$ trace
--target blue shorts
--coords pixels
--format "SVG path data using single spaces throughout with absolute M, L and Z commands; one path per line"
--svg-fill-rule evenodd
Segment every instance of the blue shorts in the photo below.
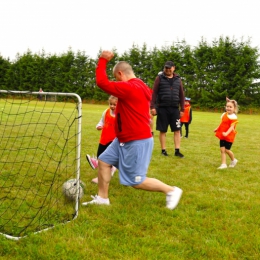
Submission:
M 146 178 L 147 171 L 149 166 L 152 154 L 153 146 L 153 137 L 150 138 L 128 142 L 126 143 L 120 143 L 117 138 L 116 138 L 98 158 L 100 160 L 108 164 L 115 166 L 119 171 L 119 175 L 120 183 L 127 186 L 134 186 L 142 183 Z

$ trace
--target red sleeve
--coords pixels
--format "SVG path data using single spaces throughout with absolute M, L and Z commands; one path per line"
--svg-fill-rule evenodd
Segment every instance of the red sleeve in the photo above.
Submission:
M 106 67 L 108 62 L 107 60 L 103 58 L 99 58 L 98 63 L 96 69 L 96 82 L 97 86 L 107 93 L 111 95 L 113 95 L 119 98 L 125 98 L 132 94 L 134 95 L 134 92 L 129 92 L 129 88 L 131 88 L 131 86 L 128 82 L 118 81 L 110 81 L 107 75 L 106 71 Z
M 181 112 L 184 112 L 185 108 L 185 99 L 183 87 L 182 81 L 181 80 L 180 93 L 179 91 L 180 102 Z
M 106 91 L 109 90 L 109 86 L 110 84 L 106 71 L 106 65 L 108 61 L 107 60 L 103 58 L 99 58 L 98 63 L 96 69 L 96 82 L 97 86 L 98 86 L 102 89 Z

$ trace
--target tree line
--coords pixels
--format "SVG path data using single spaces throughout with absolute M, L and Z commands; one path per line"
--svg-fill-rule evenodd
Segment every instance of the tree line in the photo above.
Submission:
M 193 105 L 204 108 L 222 108 L 226 96 L 237 101 L 240 106 L 249 107 L 258 107 L 260 104 L 260 84 L 257 82 L 260 78 L 259 52 L 257 48 L 251 46 L 250 40 L 246 41 L 238 41 L 234 39 L 220 37 L 219 39 L 214 41 L 210 44 L 202 39 L 197 46 L 193 47 L 187 44 L 185 40 L 159 48 L 148 49 L 146 43 L 142 46 L 134 45 L 120 56 L 115 48 L 114 52 L 116 57 L 108 64 L 108 75 L 113 80 L 112 69 L 116 62 L 124 60 L 129 62 L 132 66 L 137 77 L 140 77 L 151 89 L 157 75 L 163 68 L 164 63 L 169 60 L 173 61 L 176 65 L 176 71 L 181 77 L 184 85 L 185 95 L 191 98 Z M 82 99 L 87 101 L 92 100 L 100 101 L 107 100 L 108 95 L 97 87 L 95 81 L 95 70 L 97 59 L 90 58 L 85 52 L 79 51 L 75 53 L 70 48 L 67 52 L 60 55 L 52 54 L 46 54 L 44 50 L 39 54 L 34 54 L 29 50 L 22 55 L 18 54 L 13 62 L 0 56 L 0 89 L 7 90 L 32 91 L 37 91 L 41 88 L 46 92 L 54 92 L 77 93 Z

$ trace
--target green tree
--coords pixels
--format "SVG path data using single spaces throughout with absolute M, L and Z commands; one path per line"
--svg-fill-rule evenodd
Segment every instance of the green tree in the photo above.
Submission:
M 7 89 L 6 78 L 7 71 L 10 69 L 11 64 L 9 60 L 10 59 L 6 60 L 1 56 L 0 57 L 0 89 L 6 90 Z
M 194 83 L 193 85 L 191 97 L 193 101 L 193 103 L 198 104 L 201 106 L 210 106 L 210 104 L 214 105 L 213 104 L 211 96 L 212 94 L 212 81 L 215 80 L 210 73 L 211 73 L 211 71 L 214 67 L 214 65 L 212 57 L 213 53 L 212 48 L 208 45 L 206 41 L 202 40 L 199 44 L 199 46 L 195 48 L 193 52 L 194 61 Z
M 82 91 L 85 93 L 81 95 L 86 99 L 93 99 L 95 92 L 96 85 L 95 76 L 95 72 L 96 62 L 95 60 L 91 58 L 87 58 L 85 61 L 85 67 L 83 64 L 83 60 L 81 65 L 82 67 L 82 76 L 85 72 L 85 76 L 86 80 L 84 84 L 84 86 L 82 86 Z M 83 82 L 83 77 L 82 79 L 82 84 Z M 83 57 L 79 58 L 82 59 L 83 59 Z
M 45 65 L 46 69 L 45 76 L 46 79 L 44 88 L 42 89 L 46 92 L 59 92 L 58 84 L 55 83 L 59 81 L 60 66 L 61 67 L 60 62 L 61 64 L 60 58 L 55 54 L 53 55 L 48 55 L 46 58 Z
M 112 70 L 117 61 L 123 60 L 127 61 L 133 66 L 136 76 L 141 78 L 148 86 L 152 88 L 156 77 L 163 68 L 165 61 L 172 60 L 176 65 L 176 71 L 181 77 L 184 85 L 185 95 L 191 97 L 194 105 L 210 108 L 215 107 L 223 107 L 223 103 L 226 96 L 237 100 L 239 104 L 244 106 L 255 105 L 259 105 L 260 99 L 259 81 L 260 77 L 259 54 L 258 49 L 250 46 L 250 41 L 240 42 L 234 39 L 220 37 L 211 44 L 208 44 L 203 38 L 197 47 L 191 48 L 184 39 L 180 42 L 174 42 L 170 45 L 164 46 L 160 49 L 155 47 L 149 51 L 146 44 L 140 47 L 134 44 L 130 49 L 119 56 L 116 49 L 114 49 L 115 57 L 107 66 L 108 77 L 113 80 L 113 75 Z M 60 55 L 46 55 L 44 50 L 39 54 L 32 54 L 29 49 L 24 55 L 17 54 L 15 61 L 11 62 L 0 57 L 0 85 L 2 89 L 32 91 L 38 91 L 40 87 L 46 92 L 69 92 L 78 93 L 82 99 L 102 101 L 107 100 L 108 95 L 96 86 L 95 77 L 95 68 L 101 49 L 97 55 L 97 59 L 93 59 L 89 57 L 83 52 L 79 51 L 75 54 L 70 48 L 67 52 Z
M 34 58 L 30 50 L 29 49 L 26 53 L 21 56 L 17 53 L 16 60 L 12 65 L 7 72 L 6 77 L 6 81 L 8 85 L 10 90 L 21 90 L 19 91 L 26 90 L 33 91 L 33 78 L 35 78 L 35 73 L 36 67 L 34 67 Z
M 83 52 L 78 51 L 76 55 L 74 53 L 74 58 L 69 71 L 70 78 L 69 83 L 71 87 L 71 91 L 72 91 L 80 95 L 82 99 L 88 98 L 92 98 L 92 95 L 87 95 L 92 93 L 90 92 L 86 90 L 93 89 L 95 85 L 95 73 L 94 75 L 95 68 L 95 64 L 92 59 L 85 55 L 85 53 Z
M 196 84 L 193 87 L 194 93 L 197 92 L 196 98 L 202 106 L 211 107 L 222 107 L 226 96 L 237 100 L 240 105 L 247 105 L 251 102 L 253 97 L 246 96 L 247 91 L 251 90 L 253 81 L 257 78 L 259 78 L 260 72 L 258 62 L 258 49 L 250 47 L 250 41 L 244 42 L 238 42 L 234 39 L 232 40 L 228 37 L 224 38 L 220 37 L 218 41 L 217 40 L 213 42 L 212 47 L 203 40 L 194 51 Z

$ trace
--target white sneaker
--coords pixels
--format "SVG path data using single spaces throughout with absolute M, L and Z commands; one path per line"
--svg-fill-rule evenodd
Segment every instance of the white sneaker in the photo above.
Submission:
M 104 199 L 97 195 L 93 196 L 92 195 L 90 196 L 94 199 L 91 201 L 82 203 L 83 206 L 85 206 L 89 204 L 93 204 L 106 205 L 110 205 L 110 202 L 108 198 L 106 199 Z
M 231 162 L 229 166 L 230 167 L 235 167 L 238 161 L 239 160 L 235 159 L 232 161 Z
M 180 188 L 176 187 L 172 187 L 175 189 L 173 191 L 169 192 L 166 196 L 166 207 L 171 210 L 172 210 L 177 207 L 178 204 L 183 192 Z
M 221 164 L 219 168 L 218 166 L 218 169 L 223 169 L 227 168 L 227 165 L 225 164 Z

